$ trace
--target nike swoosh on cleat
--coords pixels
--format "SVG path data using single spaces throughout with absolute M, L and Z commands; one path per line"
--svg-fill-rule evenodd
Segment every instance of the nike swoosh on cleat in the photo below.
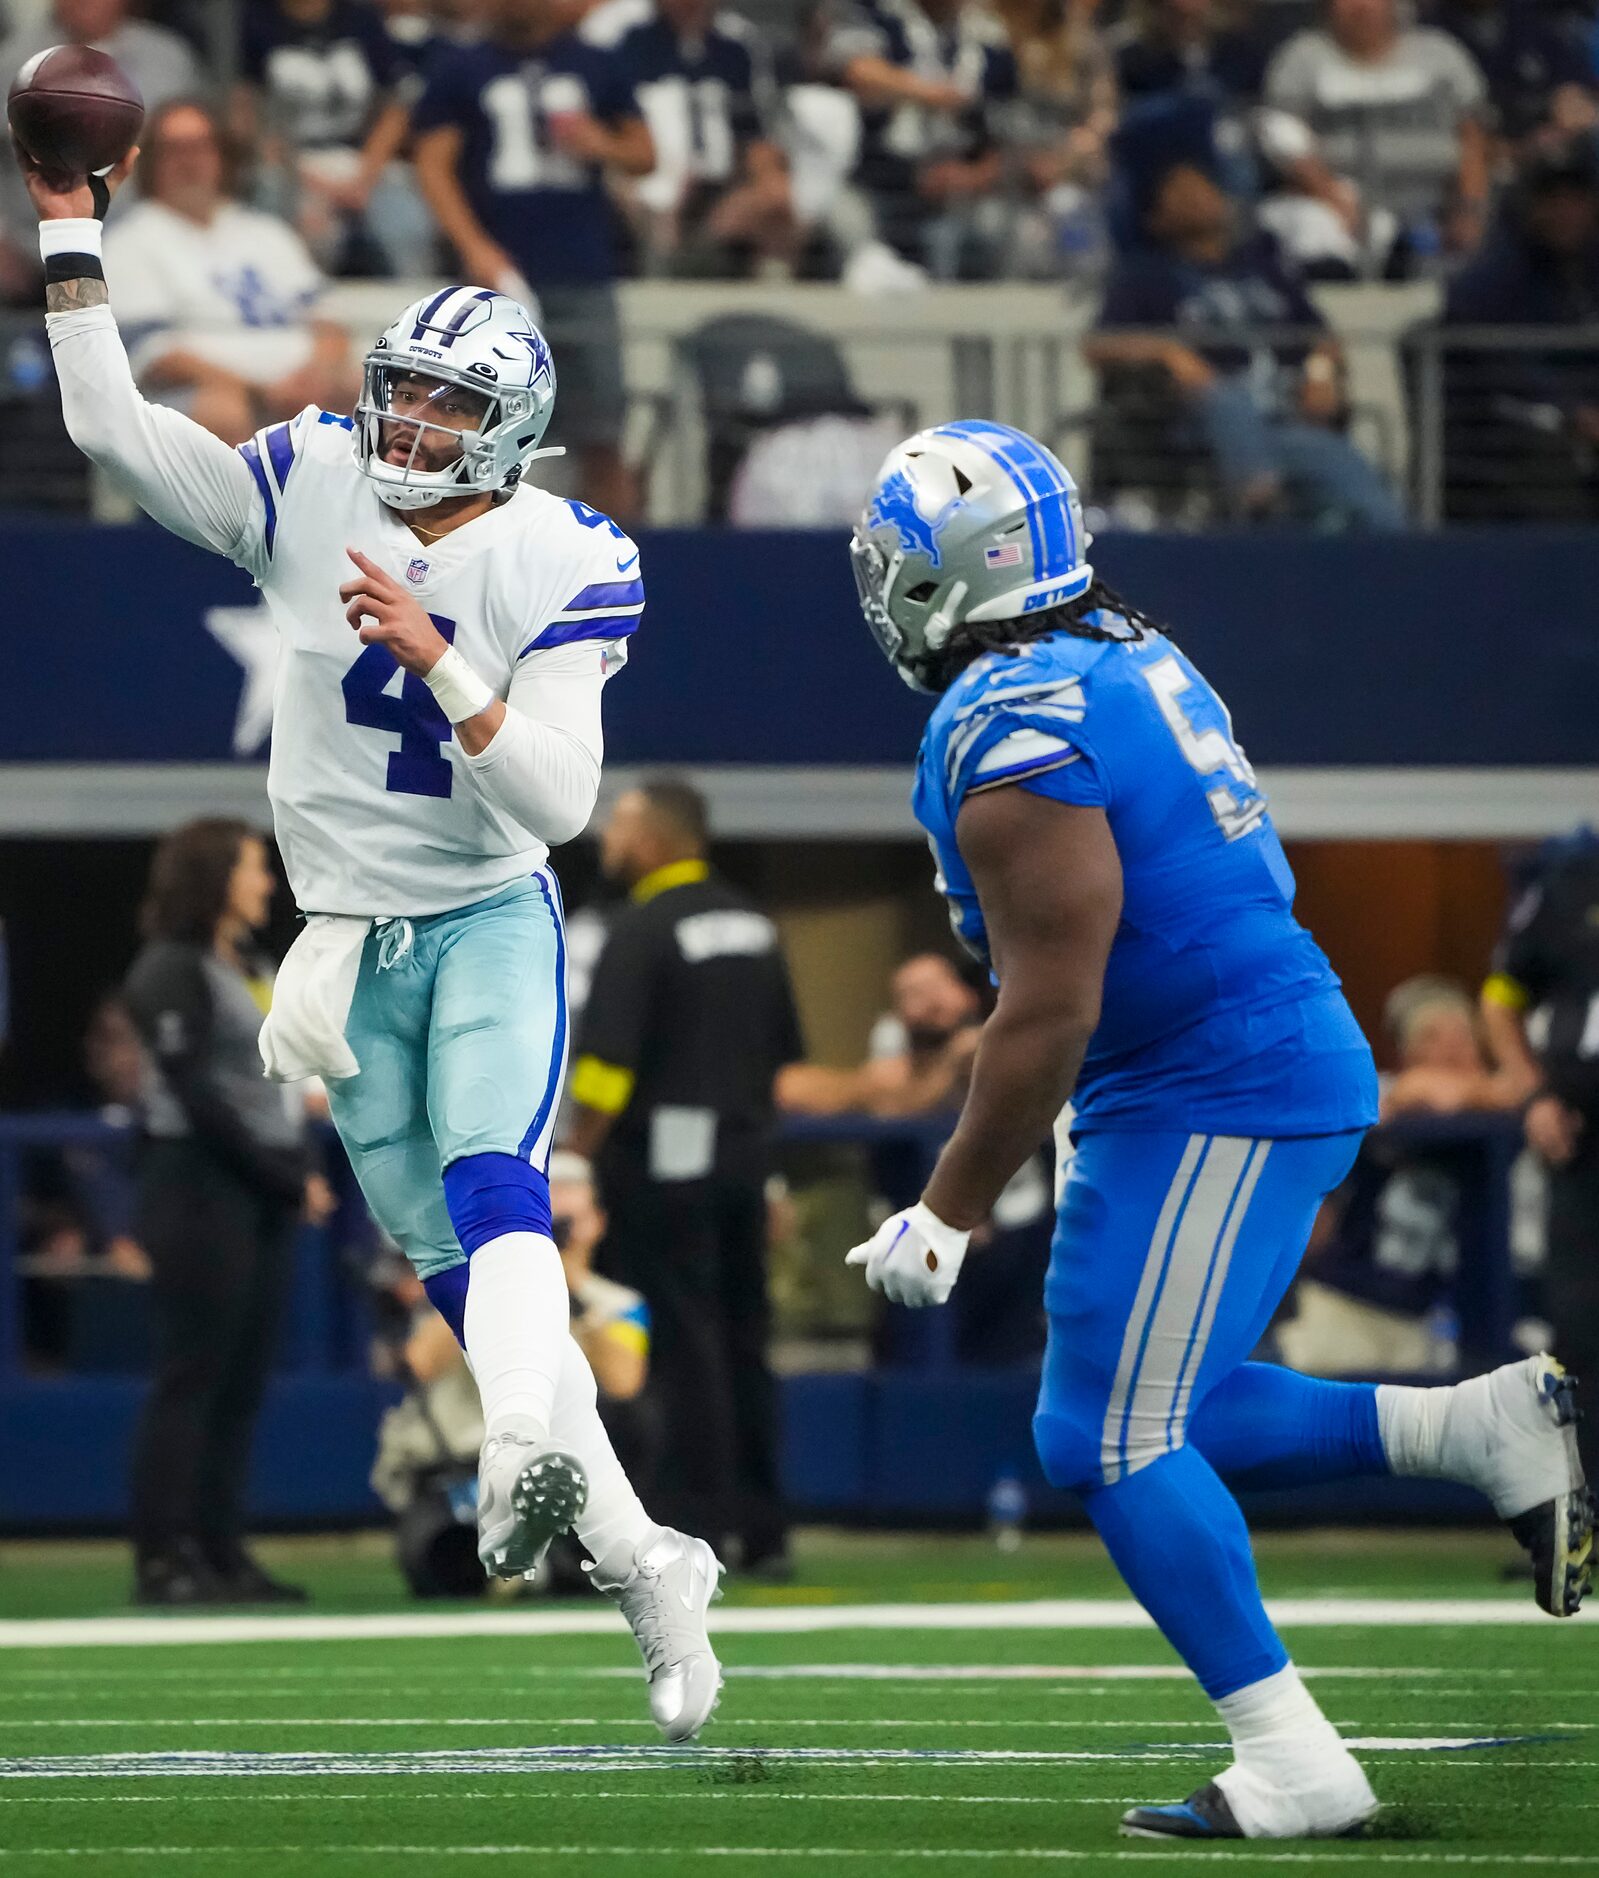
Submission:
M 627 571 L 636 564 L 640 555 L 635 551 L 634 555 L 626 560 L 617 559 L 616 570 L 619 574 Z

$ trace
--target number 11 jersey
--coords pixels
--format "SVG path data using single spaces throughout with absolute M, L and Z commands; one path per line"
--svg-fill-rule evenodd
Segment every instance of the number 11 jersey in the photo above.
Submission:
M 1123 872 L 1123 909 L 1105 973 L 1102 1009 L 1073 1097 L 1078 1132 L 1107 1128 L 1282 1137 L 1362 1129 L 1376 1120 L 1376 1080 L 1371 1054 L 1325 955 L 1293 916 L 1294 881 L 1261 792 L 1221 700 L 1170 639 L 1147 629 L 1141 636 L 1102 641 L 1064 632 L 974 661 L 944 695 L 931 718 L 920 752 L 914 808 L 931 842 L 956 933 L 980 958 L 989 956 L 982 910 L 956 841 L 956 821 L 966 797 L 1004 785 L 1105 811 Z M 1108 631 L 1127 630 L 1115 615 L 1097 615 Z
M 608 517 L 524 483 L 501 505 L 435 542 L 423 542 L 379 496 L 352 459 L 350 420 L 309 407 L 295 419 L 266 428 L 240 449 L 258 488 L 256 523 L 233 553 L 260 585 L 280 638 L 269 781 L 277 838 L 301 912 L 424 917 L 485 899 L 544 864 L 547 846 L 484 798 L 442 712 L 421 678 L 401 671 L 386 647 L 362 645 L 346 619 L 338 587 L 358 572 L 345 549 L 360 549 L 410 592 L 501 700 L 515 681 L 535 717 L 539 674 L 567 683 L 587 672 L 596 688 L 622 665 L 645 602 L 637 547 Z

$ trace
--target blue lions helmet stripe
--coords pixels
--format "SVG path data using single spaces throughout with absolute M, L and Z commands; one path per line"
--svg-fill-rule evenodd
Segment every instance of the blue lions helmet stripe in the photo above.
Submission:
M 978 444 L 1006 470 L 1024 498 L 1034 557 L 1035 579 L 1051 579 L 1071 573 L 1079 557 L 1070 512 L 1069 485 L 1057 460 L 1025 434 L 1005 425 L 979 420 L 954 423 L 941 427 L 944 431 Z
M 902 552 L 924 552 L 934 568 L 942 566 L 937 537 L 960 498 L 954 497 L 931 519 L 923 516 L 916 506 L 914 486 L 905 470 L 896 470 L 877 489 L 868 511 L 868 524 L 894 528 Z

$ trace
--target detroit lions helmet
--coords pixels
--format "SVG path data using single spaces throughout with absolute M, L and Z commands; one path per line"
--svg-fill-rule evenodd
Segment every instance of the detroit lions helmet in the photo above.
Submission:
M 446 498 L 512 488 L 533 457 L 561 453 L 537 448 L 550 420 L 557 386 L 548 343 L 520 302 L 490 289 L 461 286 L 438 291 L 409 306 L 382 334 L 364 360 L 363 391 L 355 413 L 353 444 L 356 462 L 388 506 L 406 511 L 429 507 Z M 475 431 L 427 422 L 427 402 L 397 414 L 391 401 L 395 383 L 409 377 L 424 379 L 440 387 L 462 387 L 487 401 L 483 417 Z M 459 451 L 444 468 L 417 467 L 416 457 L 426 433 L 449 437 Z M 397 424 L 412 428 L 409 452 L 403 464 L 384 461 L 385 430 Z
M 978 420 L 949 423 L 922 431 L 890 452 L 851 540 L 851 556 L 863 613 L 881 648 L 908 685 L 931 690 L 939 655 L 960 623 L 1011 619 L 1076 599 L 1090 588 L 1095 574 L 1085 557 L 1088 544 L 1076 482 L 1055 455 L 1024 433 L 1002 424 Z

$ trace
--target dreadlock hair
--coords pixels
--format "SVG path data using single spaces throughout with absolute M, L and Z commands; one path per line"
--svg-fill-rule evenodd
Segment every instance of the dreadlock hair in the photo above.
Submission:
M 1141 641 L 1147 632 L 1163 632 L 1163 628 L 1097 577 L 1082 595 L 1058 606 L 1006 620 L 961 623 L 953 629 L 945 646 L 923 663 L 929 687 L 942 692 L 977 658 L 992 651 L 1010 651 L 1061 631 L 1100 642 Z M 1092 622 L 1091 616 L 1101 611 L 1118 616 L 1130 630 L 1119 633 Z

